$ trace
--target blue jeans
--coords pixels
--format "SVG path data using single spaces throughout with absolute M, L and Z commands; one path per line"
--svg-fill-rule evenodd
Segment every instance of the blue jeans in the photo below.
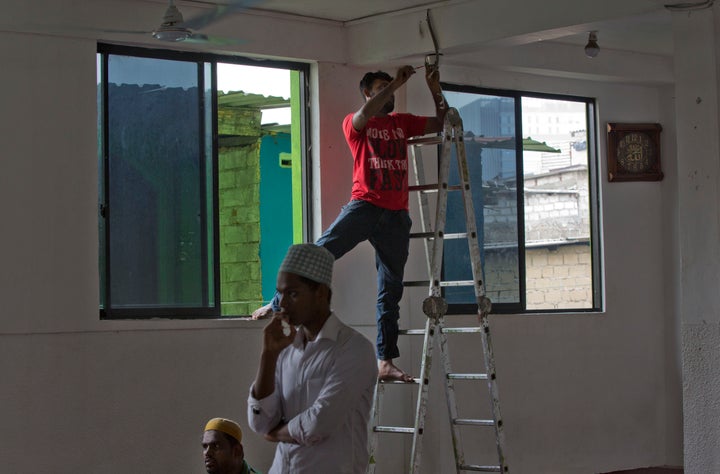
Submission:
M 376 308 L 377 334 L 377 359 L 386 360 L 397 358 L 399 354 L 397 343 L 398 337 L 399 305 L 403 292 L 403 281 L 404 267 L 408 257 L 411 220 L 406 210 L 395 211 L 381 208 L 362 200 L 353 200 L 344 206 L 336 219 L 315 243 L 325 247 L 338 259 L 363 241 L 368 240 L 375 250 L 378 292 Z M 278 310 L 278 295 L 272 301 L 273 309 Z

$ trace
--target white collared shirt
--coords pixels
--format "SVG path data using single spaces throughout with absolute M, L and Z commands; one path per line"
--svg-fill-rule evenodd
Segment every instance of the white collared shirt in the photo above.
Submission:
M 281 420 L 287 422 L 289 433 L 299 444 L 278 443 L 273 462 L 268 474 L 336 473 L 361 474 L 366 472 L 368 461 L 367 439 L 369 418 L 374 388 L 378 374 L 374 348 L 368 339 L 339 320 L 332 312 L 314 341 L 306 341 L 304 331 L 299 329 L 293 343 L 282 351 L 278 359 L 275 376 L 275 392 L 259 401 L 252 396 L 253 386 L 248 399 L 248 420 L 250 428 L 257 433 L 265 434 L 277 426 Z

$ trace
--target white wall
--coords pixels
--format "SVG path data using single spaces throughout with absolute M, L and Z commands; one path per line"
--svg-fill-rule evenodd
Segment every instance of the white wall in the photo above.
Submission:
M 667 353 L 667 333 L 676 329 L 667 322 L 672 295 L 664 296 L 666 255 L 668 250 L 666 219 L 675 212 L 672 206 L 663 206 L 663 195 L 672 192 L 674 157 L 672 146 L 663 151 L 664 169 L 670 180 L 651 183 L 607 183 L 604 163 L 601 159 L 601 189 L 603 209 L 607 311 L 603 314 L 521 316 L 499 315 L 491 317 L 506 438 L 509 465 L 514 472 L 549 473 L 583 473 L 631 467 L 682 463 L 679 411 L 679 370 L 674 352 Z M 462 69 L 445 66 L 442 79 L 455 83 L 596 97 L 598 106 L 598 127 L 603 131 L 607 121 L 646 122 L 667 122 L 667 112 L 660 107 L 668 102 L 668 90 L 651 87 L 628 86 L 543 78 L 494 72 Z M 422 78 L 411 78 L 408 101 L 411 111 L 428 114 L 430 103 Z M 422 324 L 420 297 L 403 305 L 414 325 Z M 441 462 L 435 458 L 435 469 L 426 457 L 428 472 L 440 472 Z M 438 419 L 444 416 L 444 405 L 439 392 L 437 400 Z M 449 442 L 445 439 L 443 456 L 451 456 Z M 601 156 L 605 156 L 604 131 L 601 132 Z
M 213 416 L 235 417 L 245 427 L 245 401 L 259 351 L 261 321 L 98 321 L 96 116 L 95 105 L 95 41 L 0 32 L 0 60 L 3 64 L 0 124 L 4 131 L 0 146 L 0 213 L 3 217 L 0 338 L 0 404 L 4 416 L 0 439 L 0 458 L 5 472 L 50 472 L 54 473 L 203 472 L 198 438 L 204 421 Z M 655 183 L 607 183 L 601 159 L 606 313 L 491 317 L 509 462 L 513 473 L 583 474 L 644 465 L 682 464 L 682 432 L 675 322 L 670 310 L 675 303 L 668 258 L 674 250 L 667 236 L 677 211 L 674 168 L 672 95 L 669 88 L 606 84 L 444 66 L 443 79 L 450 82 L 597 97 L 601 133 L 606 121 L 661 122 L 665 128 L 663 162 L 666 180 Z M 315 104 L 313 120 L 322 227 L 327 227 L 349 196 L 351 162 L 339 127 L 343 116 L 361 105 L 356 83 L 365 70 L 340 64 L 333 49 L 315 68 Z M 374 340 L 375 273 L 371 248 L 365 243 L 337 263 L 334 306 L 341 316 Z M 432 390 L 423 473 L 448 472 L 452 457 L 442 391 Z M 429 113 L 432 105 L 419 74 L 397 98 L 410 112 Z M 244 445 L 250 461 L 262 470 L 268 469 L 273 447 L 246 430 Z M 425 321 L 420 309 L 423 292 L 409 292 L 402 305 L 401 326 L 419 326 Z M 394 449 L 402 447 L 407 458 L 409 442 L 395 437 L 380 451 L 389 464 L 378 472 L 401 473 L 403 459 Z M 418 341 L 402 341 L 400 365 L 409 370 L 417 365 Z M 394 411 L 410 415 L 414 407 L 402 397 L 392 398 Z M 306 49 L 295 54 L 308 59 L 312 40 L 328 41 L 305 31 Z M 601 157 L 605 146 L 600 133 Z M 417 270 L 417 259 L 408 268 Z
M 233 417 L 245 425 L 245 399 L 256 368 L 250 361 L 258 355 L 262 323 L 246 321 L 100 321 L 98 317 L 98 242 L 96 126 L 96 41 L 1 33 L 0 57 L 7 66 L 3 75 L 0 120 L 4 132 L 0 147 L 0 196 L 3 219 L 0 293 L 3 303 L 0 321 L 0 404 L 4 416 L 0 438 L 3 472 L 102 473 L 154 472 L 202 472 L 200 437 L 205 421 L 214 416 Z M 248 433 L 245 448 L 260 460 L 270 458 L 273 447 Z M 44 453 L 31 456 L 26 449 L 41 439 Z
M 718 244 L 720 200 L 718 183 L 720 179 L 720 137 L 718 83 L 720 8 L 716 5 L 693 15 L 677 15 L 673 20 L 677 77 L 675 88 L 677 127 L 678 171 L 678 262 L 679 267 L 677 313 L 680 324 L 683 376 L 684 450 L 686 473 L 720 472 L 720 404 L 718 400 L 720 385 L 720 307 L 717 293 L 720 268 L 720 248 Z
M 677 333 L 671 309 L 675 295 L 666 289 L 667 279 L 674 277 L 666 268 L 673 241 L 668 239 L 676 210 L 671 197 L 675 186 L 672 110 L 672 92 L 669 88 L 620 85 L 553 79 L 445 66 L 442 76 L 445 81 L 473 85 L 595 97 L 598 103 L 601 156 L 605 156 L 604 127 L 607 121 L 658 122 L 664 125 L 663 146 L 664 181 L 648 183 L 607 183 L 605 161 L 601 160 L 600 179 L 603 208 L 607 312 L 598 314 L 524 316 L 498 315 L 492 317 L 502 408 L 506 425 L 506 439 L 509 463 L 514 472 L 551 473 L 581 473 L 651 465 L 682 465 L 682 424 L 680 412 L 680 372 L 677 354 Z M 374 338 L 374 274 L 372 249 L 365 243 L 336 263 L 335 308 L 347 320 L 362 327 L 367 335 Z M 323 223 L 327 225 L 347 199 L 350 175 L 349 158 L 345 150 L 337 125 L 330 123 L 321 134 L 332 143 L 332 157 L 323 156 Z M 434 401 L 427 425 L 435 428 L 425 436 L 426 445 L 435 446 L 424 454 L 424 472 L 444 472 L 452 455 L 445 422 L 444 396 L 441 390 L 430 394 Z M 359 104 L 354 97 L 356 81 L 365 70 L 322 65 L 334 87 L 321 89 L 352 110 Z M 424 293 L 412 289 L 402 303 L 401 322 L 402 327 L 421 327 L 425 320 L 420 308 Z M 418 113 L 431 113 L 432 106 L 420 74 L 408 84 L 407 110 Z M 421 350 L 419 341 L 401 341 L 401 365 L 418 373 L 417 359 L 411 360 Z M 422 271 L 421 256 L 416 253 L 406 272 Z M 407 415 L 412 415 L 413 403 L 398 397 L 399 408 Z M 342 69 L 352 99 L 348 101 L 338 78 Z M 403 443 L 383 435 L 391 453 Z M 333 110 L 337 122 L 342 119 L 345 111 Z M 348 162 L 338 164 L 334 156 L 339 153 Z M 395 65 L 385 68 L 393 73 Z

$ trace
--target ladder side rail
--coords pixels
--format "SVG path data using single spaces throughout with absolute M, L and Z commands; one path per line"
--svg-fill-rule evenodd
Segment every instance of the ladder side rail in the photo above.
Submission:
M 448 137 L 455 146 L 459 181 L 462 194 L 466 228 L 465 232 L 468 243 L 472 267 L 473 281 L 476 297 L 478 290 L 476 269 L 476 264 L 480 262 L 480 253 L 473 251 L 473 242 L 477 250 L 477 232 L 470 188 L 469 174 L 464 145 L 462 121 L 457 111 L 453 109 L 449 114 L 452 125 L 452 134 Z M 453 380 L 448 376 L 452 371 L 447 336 L 443 333 L 440 339 L 440 350 L 445 372 L 445 392 L 455 459 L 456 473 L 460 474 L 466 464 L 460 426 L 455 421 L 458 417 L 457 402 Z
M 480 298 L 485 296 L 485 291 L 481 258 L 478 240 L 478 235 L 474 205 L 472 200 L 471 181 L 467 161 L 463 133 L 462 121 L 458 118 L 459 123 L 455 124 L 453 140 L 455 142 L 457 151 L 456 156 L 458 167 L 458 171 L 462 192 L 462 197 L 465 215 L 465 220 L 469 254 L 471 263 L 471 268 L 474 281 L 475 295 L 479 305 L 480 303 Z
M 415 423 L 410 462 L 410 473 L 415 474 L 419 472 L 422 459 L 422 444 L 427 407 L 427 402 L 434 341 L 436 320 L 428 315 L 426 326 L 421 362 L 420 378 L 416 406 Z M 424 239 L 425 244 L 428 275 L 430 280 L 429 287 L 430 296 L 440 296 L 440 267 L 442 260 L 443 243 L 441 238 L 444 227 L 444 212 L 441 207 L 447 202 L 447 171 L 445 175 L 445 181 L 442 180 L 442 171 L 439 171 L 438 184 L 438 193 L 436 207 L 435 230 L 431 248 L 428 239 Z M 430 223 L 429 203 L 423 193 L 418 193 L 423 231 L 432 231 Z M 417 154 L 417 147 L 413 146 L 413 160 L 416 172 L 416 179 L 424 179 L 424 168 L 421 156 Z M 446 132 L 450 130 L 446 124 L 444 128 Z M 417 182 L 419 186 L 425 182 Z
M 491 308 L 490 300 L 485 296 L 481 259 L 478 241 L 474 207 L 472 200 L 469 174 L 463 138 L 462 119 L 458 116 L 454 126 L 455 132 L 454 137 L 457 147 L 458 168 L 463 189 L 463 201 L 465 209 L 469 250 L 472 264 L 475 292 L 478 305 L 478 320 L 483 329 L 481 333 L 484 356 L 488 379 L 488 388 L 491 400 L 491 406 L 495 427 L 496 443 L 501 472 L 509 472 L 504 457 L 504 432 L 499 403 L 499 392 L 496 380 L 496 375 L 494 357 L 488 318 L 487 316 Z
M 418 473 L 421 465 L 422 443 L 427 407 L 427 402 L 434 341 L 436 319 L 428 317 L 425 325 L 423 348 L 417 397 L 416 410 L 410 461 L 410 474 Z M 430 278 L 430 293 L 440 295 L 440 267 L 442 255 L 442 238 L 438 239 L 437 229 L 432 232 L 427 196 L 419 192 L 419 201 L 423 231 L 432 233 L 433 245 L 430 249 L 429 238 L 425 238 L 425 251 L 428 274 Z M 375 397 L 373 403 L 373 426 L 369 445 L 371 449 L 370 462 L 367 470 L 367 474 L 373 474 L 375 470 L 375 459 L 374 455 L 377 443 L 377 428 L 379 424 L 379 404 L 384 389 L 378 381 L 376 385 Z M 425 177 L 421 154 L 419 152 L 419 145 L 412 145 L 411 152 L 415 174 L 415 185 L 425 185 L 424 181 Z M 447 184 L 443 188 L 438 189 L 437 210 L 440 211 L 440 202 L 447 202 Z M 449 169 L 449 157 L 443 161 L 448 163 L 445 182 L 447 183 L 447 177 Z M 451 129 L 446 123 L 445 129 L 448 133 Z M 440 259 L 435 260 L 435 254 L 440 255 Z M 437 265 L 433 266 L 432 261 L 437 261 Z M 434 283 L 436 290 L 432 289 Z M 433 137 L 436 142 L 438 137 Z
M 411 145 L 411 156 L 413 165 L 415 186 L 427 185 L 422 154 L 420 150 L 420 145 Z M 422 192 L 417 192 L 421 228 L 424 233 L 432 232 L 430 217 L 428 195 Z M 428 278 L 432 279 L 430 265 L 431 259 L 430 255 L 431 249 L 428 239 L 424 237 L 423 244 L 425 253 Z
M 380 414 L 379 416 L 380 406 L 380 401 L 385 387 L 378 381 L 375 385 L 373 396 L 372 412 L 372 419 L 368 428 L 369 444 L 368 442 L 369 460 L 368 466 L 365 474 L 374 474 L 376 467 L 376 460 L 375 455 L 377 447 L 377 433 L 375 429 L 379 424 Z
M 496 444 L 501 472 L 509 472 L 504 453 L 505 447 L 504 427 L 500 409 L 499 393 L 496 376 L 493 348 L 490 334 L 489 321 L 486 312 L 479 308 L 478 311 L 478 317 L 483 330 L 481 336 L 487 373 L 487 380 L 488 388 L 491 400 L 491 406 L 495 428 Z
M 443 308 L 444 302 L 441 292 L 441 269 L 444 245 L 443 238 L 446 216 L 451 147 L 452 125 L 446 117 L 444 125 L 440 164 L 438 171 L 438 193 L 436 205 L 435 228 L 435 236 L 432 243 L 432 251 L 430 255 L 430 273 L 429 296 L 423 303 L 423 310 L 427 317 L 425 343 L 422 354 L 421 371 L 416 413 L 416 426 L 411 453 L 411 474 L 418 473 L 421 465 L 422 443 L 427 406 L 427 399 L 434 338 L 439 314 L 446 312 Z
M 444 241 L 444 235 L 447 211 L 448 187 L 449 180 L 450 160 L 452 140 L 452 126 L 446 115 L 446 120 L 443 133 L 444 135 L 441 151 L 440 163 L 438 171 L 438 192 L 436 208 L 435 227 L 435 236 L 432 243 L 431 264 L 431 279 L 429 287 L 429 296 L 438 297 L 442 297 L 440 281 L 441 282 Z
M 419 473 L 422 459 L 422 439 L 423 439 L 429 389 L 430 372 L 432 364 L 432 358 L 435 338 L 436 326 L 436 321 L 429 317 L 426 321 L 422 356 L 418 390 L 417 394 L 415 420 L 410 460 L 410 473 L 415 474 Z
M 455 393 L 454 381 L 447 375 L 452 373 L 447 336 L 444 331 L 444 317 L 439 323 L 439 332 L 438 336 L 441 359 L 444 366 L 445 381 L 444 381 L 448 414 L 451 429 L 452 445 L 454 450 L 455 462 L 457 474 L 461 472 L 460 466 L 465 465 L 464 451 L 460 427 L 453 421 L 458 418 L 457 403 Z
M 445 311 L 446 305 L 442 296 L 441 289 L 442 262 L 444 246 L 444 233 L 446 217 L 452 135 L 452 123 L 446 114 L 443 131 L 441 152 L 438 173 L 438 193 L 436 205 L 435 228 L 435 236 L 432 242 L 432 251 L 430 255 L 430 273 L 429 296 L 423 303 L 423 310 L 428 318 L 426 339 L 429 343 L 424 348 L 422 356 L 421 379 L 421 388 L 424 392 L 419 392 L 417 405 L 416 422 L 416 428 L 411 455 L 411 474 L 418 473 L 421 464 L 422 438 L 427 407 L 427 395 L 430 371 L 430 363 L 432 355 L 432 343 L 438 319 Z

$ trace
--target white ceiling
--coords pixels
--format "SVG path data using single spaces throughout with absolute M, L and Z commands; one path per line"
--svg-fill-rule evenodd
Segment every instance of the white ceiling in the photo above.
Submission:
M 261 1 L 249 2 L 252 8 L 285 13 L 342 22 L 349 22 L 396 13 L 410 11 L 419 9 L 423 10 L 441 7 L 450 3 L 457 3 L 459 2 L 441 1 L 406 0 L 366 0 L 362 1 L 324 0 L 263 0 Z
M 552 41 L 583 46 L 587 43 L 589 31 L 597 29 L 601 48 L 671 56 L 672 49 L 671 12 L 663 7 L 663 3 L 673 3 L 673 0 L 626 0 L 627 8 L 616 8 L 615 2 L 578 0 L 563 2 L 532 0 L 450 0 L 439 1 L 417 0 L 246 0 L 249 9 L 339 22 L 350 25 L 365 22 L 379 23 L 406 14 L 430 11 L 430 15 L 439 14 L 444 10 L 463 4 L 474 7 L 481 17 L 483 10 L 496 11 L 495 4 L 504 3 L 511 6 L 511 14 L 499 20 L 511 23 L 524 16 L 523 11 L 532 11 L 535 4 L 547 5 L 549 9 L 564 3 L 595 5 L 602 7 L 588 9 L 588 16 L 578 17 L 573 21 L 565 21 L 549 30 L 546 18 L 537 18 L 536 30 L 531 30 L 524 35 L 534 35 L 531 41 Z M 205 1 L 199 0 L 198 3 L 232 3 L 232 0 Z M 703 0 L 689 0 L 683 3 L 703 2 Z M 527 38 L 517 40 L 527 42 Z
M 445 65 L 494 68 L 552 76 L 607 81 L 670 84 L 673 80 L 672 62 L 673 50 L 672 15 L 692 13 L 671 11 L 664 6 L 672 0 L 453 0 L 438 1 L 418 0 L 253 0 L 249 10 L 339 23 L 348 33 L 348 59 L 355 64 L 417 63 L 434 50 L 427 25 L 429 17 Z M 590 31 L 596 31 L 601 51 L 599 57 L 589 60 L 583 52 Z M 686 0 L 691 3 L 704 3 L 712 0 Z
M 688 15 L 694 11 L 671 12 L 664 4 L 676 1 L 693 4 L 712 4 L 712 0 L 355 0 L 240 0 L 241 8 L 201 29 L 200 33 L 241 41 L 241 46 L 193 45 L 158 43 L 149 33 L 161 23 L 168 0 L 76 0 L 60 2 L 56 0 L 3 0 L 4 14 L 0 19 L 0 31 L 49 34 L 97 39 L 103 41 L 217 51 L 228 51 L 251 55 L 351 63 L 356 65 L 416 63 L 434 50 L 427 18 L 433 28 L 443 63 L 449 65 L 495 68 L 555 76 L 630 82 L 672 83 L 673 36 L 671 15 Z M 187 20 L 209 12 L 216 5 L 236 5 L 239 0 L 175 0 Z M 590 31 L 597 31 L 600 55 L 589 61 L 582 52 Z

